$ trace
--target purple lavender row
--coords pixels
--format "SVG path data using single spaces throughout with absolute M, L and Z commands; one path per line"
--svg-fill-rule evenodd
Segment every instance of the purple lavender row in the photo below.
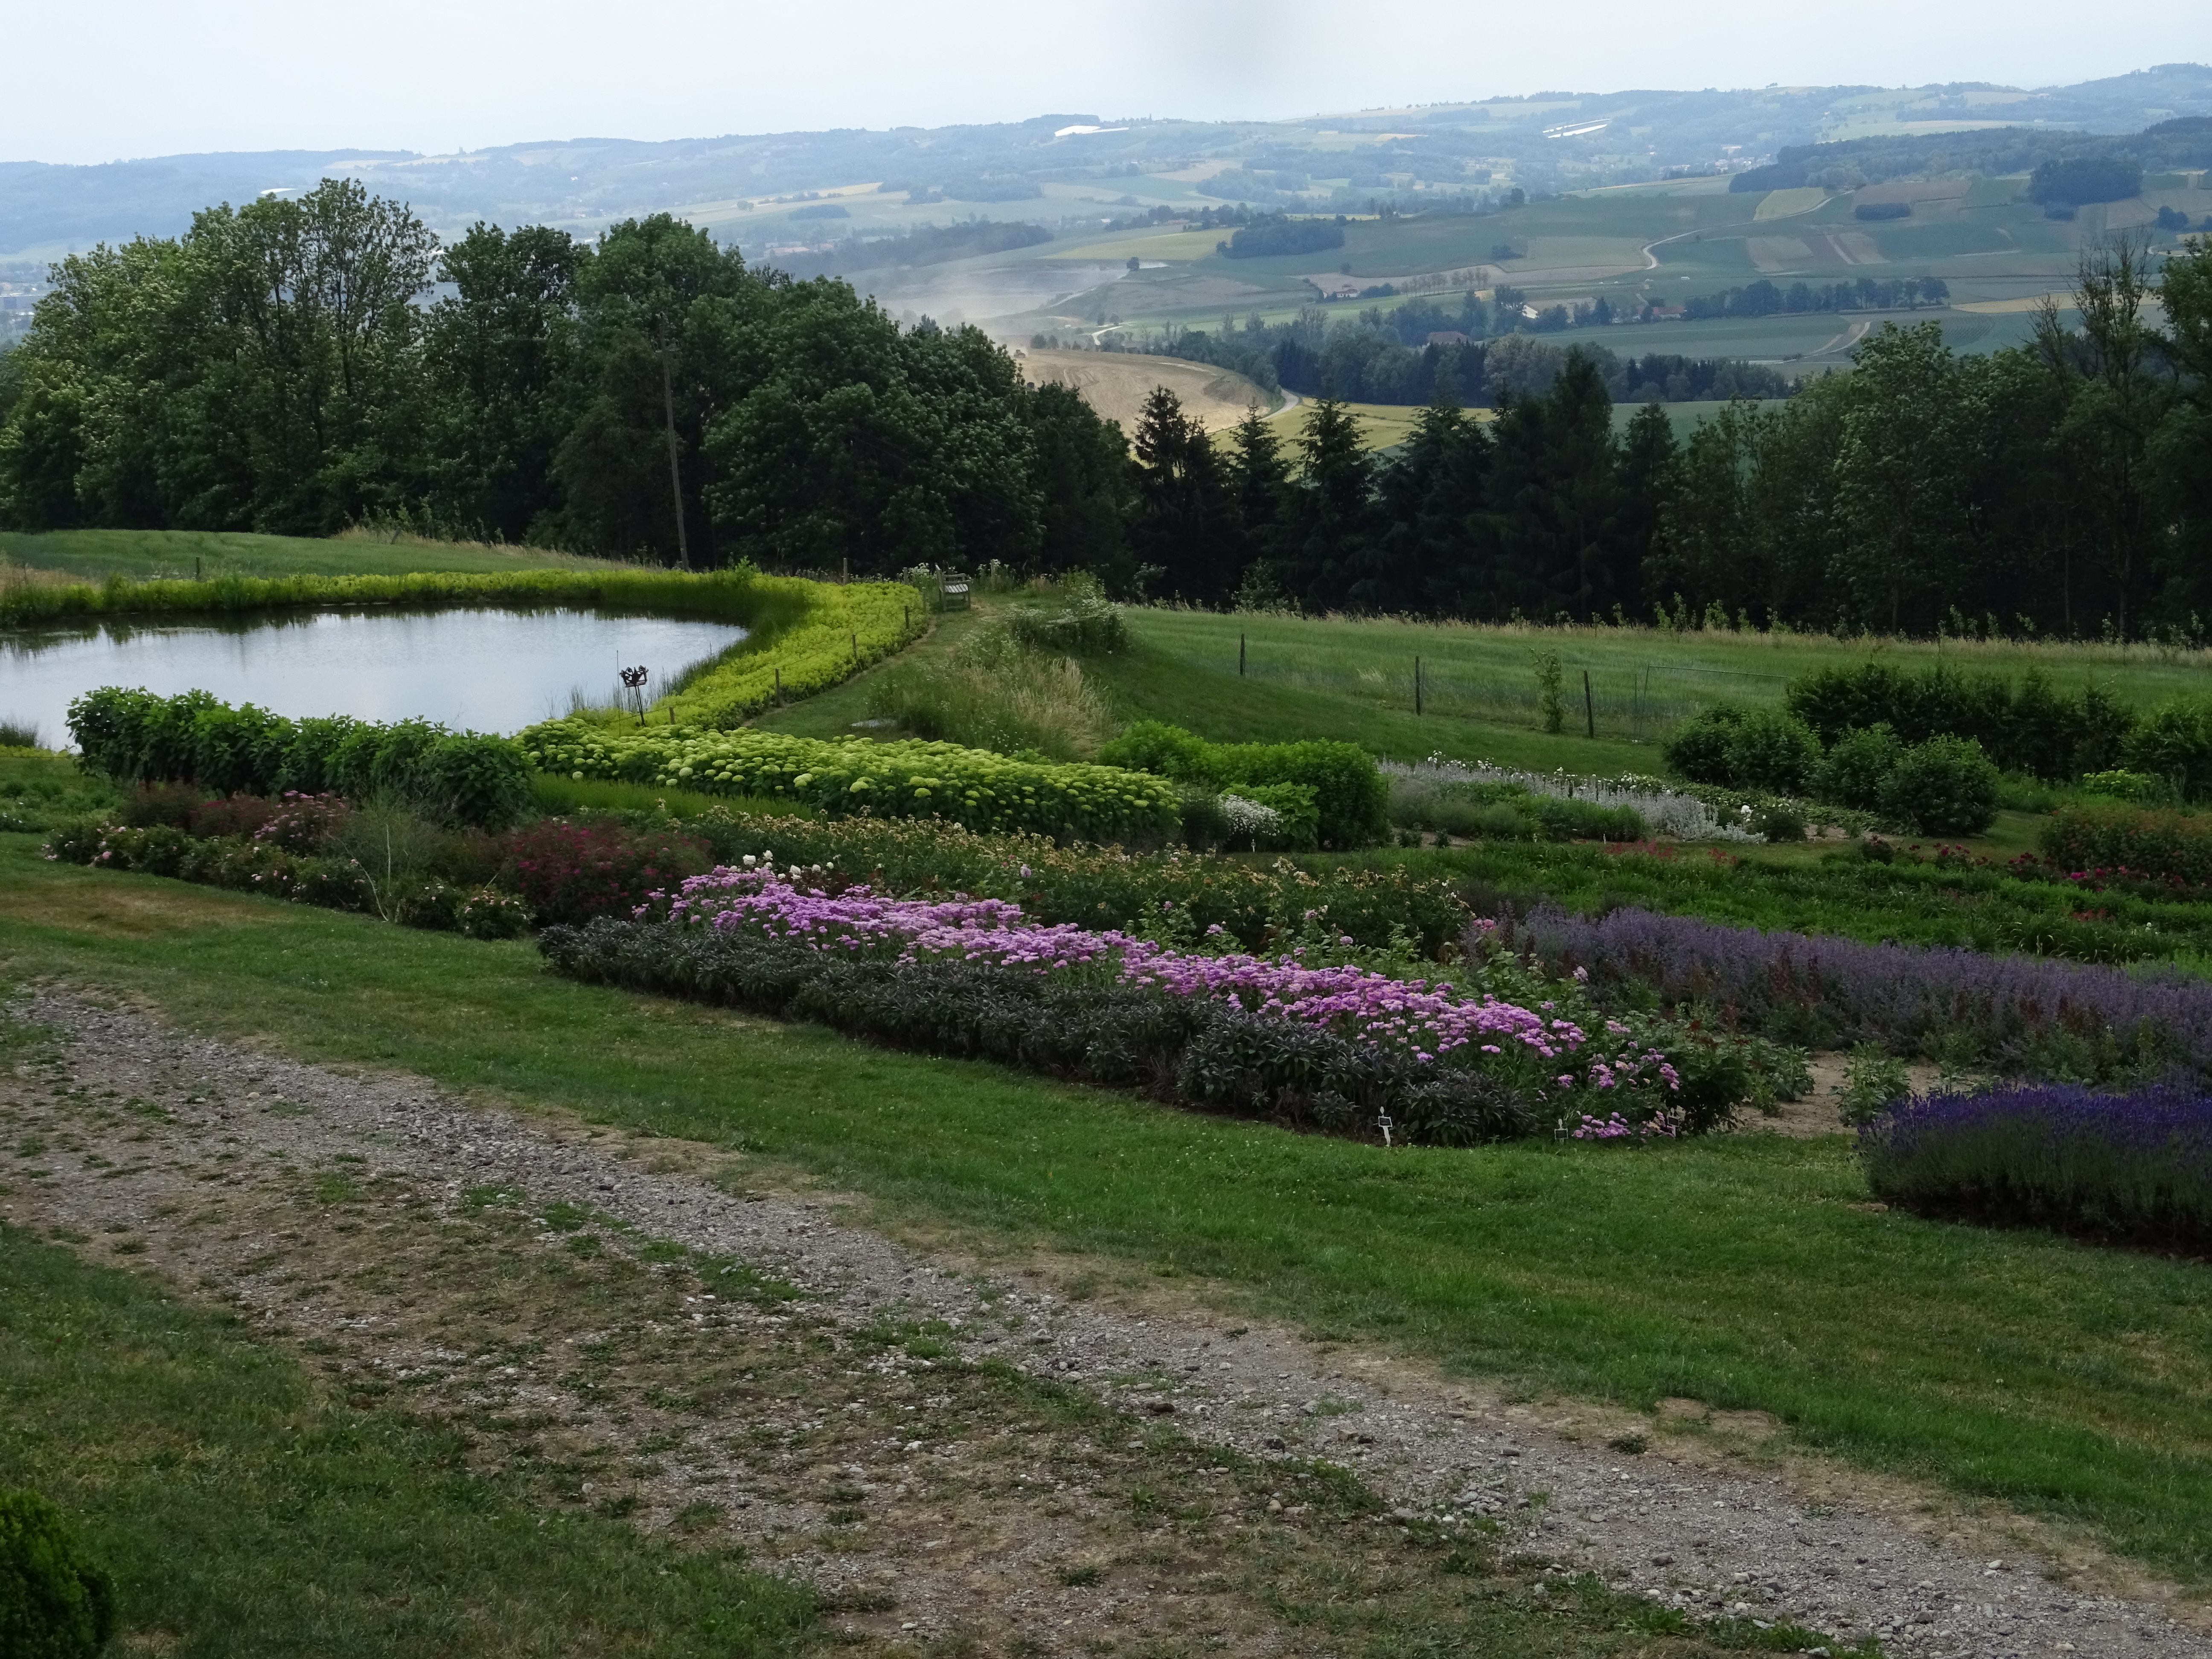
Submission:
M 1594 919 L 1545 905 L 1495 935 L 1562 974 L 1581 968 L 1602 1002 L 1705 1007 L 1727 1024 L 1816 1048 L 1873 1042 L 1894 1053 L 1986 1067 L 2008 1077 L 2103 1081 L 2212 1080 L 2212 983 L 2170 969 L 2138 970 L 1944 946 L 1881 945 L 1723 924 L 1625 907 Z
M 664 904 L 649 904 L 638 914 L 708 927 L 723 933 L 798 940 L 830 953 L 891 952 L 910 960 L 933 958 L 1028 967 L 1044 972 L 1102 967 L 1124 984 L 1184 997 L 1230 1000 L 1255 1012 L 1279 1015 L 1390 1048 L 1425 1065 L 1452 1056 L 1479 1066 L 1492 1062 L 1528 1073 L 1523 1081 L 1535 1091 L 1675 1091 L 1680 1082 L 1674 1066 L 1615 1020 L 1589 1032 L 1547 1003 L 1533 1010 L 1491 996 L 1465 997 L 1448 984 L 1397 979 L 1352 964 L 1307 964 L 1301 950 L 1270 960 L 1226 950 L 1215 953 L 1177 951 L 1124 933 L 1033 922 L 1012 902 L 955 896 L 949 900 L 896 899 L 854 885 L 834 895 L 811 884 L 809 876 L 766 862 L 754 867 L 726 866 L 689 880 Z
M 2159 1087 L 2124 1094 L 2098 1093 L 2077 1085 L 2044 1085 L 1932 1096 L 1898 1107 L 1862 1128 L 1861 1147 L 1872 1190 L 1888 1202 L 1923 1213 L 2002 1224 L 2036 1225 L 2155 1247 L 2201 1252 L 2212 1247 L 2212 1098 L 2192 1090 Z

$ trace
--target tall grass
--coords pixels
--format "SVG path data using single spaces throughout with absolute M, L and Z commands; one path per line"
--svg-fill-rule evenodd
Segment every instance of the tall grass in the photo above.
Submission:
M 1030 606 L 990 617 L 949 655 L 931 665 L 900 667 L 883 676 L 870 689 L 869 712 L 916 736 L 1009 754 L 1035 753 L 1059 761 L 1091 760 L 1113 735 L 1119 724 L 1105 693 L 1063 649 L 1109 649 L 1121 636 L 1118 611 L 1086 592 L 1079 592 L 1053 608 Z

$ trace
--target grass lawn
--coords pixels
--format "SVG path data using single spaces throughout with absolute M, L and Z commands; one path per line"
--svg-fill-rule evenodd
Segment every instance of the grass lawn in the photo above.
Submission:
M 291 574 L 398 574 L 417 571 L 498 572 L 535 568 L 598 565 L 605 562 L 543 550 L 405 538 L 389 540 L 363 533 L 325 539 L 226 532 L 82 530 L 39 533 L 0 532 L 0 556 L 17 564 L 92 581 L 118 575 L 131 580 L 228 575 L 268 577 Z
M 491 945 L 159 880 L 45 863 L 21 836 L 0 837 L 0 976 L 81 983 L 156 1006 L 182 1025 L 329 1062 L 404 1067 L 452 1086 L 574 1109 L 590 1120 L 722 1145 L 875 1201 L 884 1219 L 994 1249 L 1078 1252 L 1129 1274 L 1193 1275 L 1223 1305 L 1292 1320 L 1318 1336 L 1379 1340 L 1458 1373 L 1644 1407 L 1673 1396 L 1772 1413 L 1808 1446 L 2086 1525 L 2126 1553 L 2188 1582 L 2212 1570 L 2212 1305 L 2203 1266 L 2020 1233 L 1931 1224 L 1871 1206 L 1849 1143 L 1747 1135 L 1630 1153 L 1547 1143 L 1468 1151 L 1381 1149 L 1194 1115 L 976 1065 L 887 1053 L 810 1026 L 784 1026 L 555 980 L 524 944 Z
M 349 1404 L 295 1357 L 255 1337 L 242 1319 L 182 1301 L 158 1281 L 87 1264 L 67 1249 L 0 1221 L 0 1485 L 36 1489 L 60 1504 L 94 1556 L 116 1577 L 128 1651 L 207 1659 L 306 1654 L 375 1659 L 453 1655 L 772 1656 L 811 1647 L 815 1617 L 806 1592 L 748 1569 L 732 1552 L 678 1547 L 625 1524 L 571 1510 L 544 1513 L 472 1474 L 453 1429 L 398 1410 Z

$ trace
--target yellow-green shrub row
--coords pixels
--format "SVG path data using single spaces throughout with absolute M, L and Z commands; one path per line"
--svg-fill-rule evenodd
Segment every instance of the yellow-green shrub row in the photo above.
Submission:
M 925 628 L 923 602 L 915 589 L 897 581 L 836 585 L 766 574 L 742 567 L 703 574 L 664 570 L 543 569 L 491 574 L 447 573 L 220 578 L 206 580 L 109 581 L 22 588 L 0 596 L 0 626 L 103 615 L 239 613 L 295 608 L 387 605 L 584 606 L 723 621 L 746 627 L 751 635 L 738 648 L 655 704 L 656 713 L 679 726 L 733 726 L 775 702 L 813 695 L 898 651 Z
M 763 638 L 709 668 L 654 705 L 657 714 L 667 714 L 677 726 L 726 727 L 736 725 L 775 703 L 779 691 L 789 702 L 835 686 L 860 669 L 894 654 L 922 630 L 925 611 L 920 593 L 902 582 L 866 582 L 841 586 L 763 576 L 758 582 L 808 590 L 787 619 L 764 623 Z
M 526 757 L 543 770 L 585 778 L 620 779 L 722 794 L 781 798 L 807 803 L 832 816 L 937 817 L 981 832 L 1021 830 L 1101 842 L 1157 840 L 1174 833 L 1180 824 L 1180 795 L 1175 784 L 1156 775 L 1095 765 L 1027 763 L 945 743 L 817 740 L 749 730 L 720 732 L 681 727 L 612 727 L 573 718 L 533 726 L 518 737 Z

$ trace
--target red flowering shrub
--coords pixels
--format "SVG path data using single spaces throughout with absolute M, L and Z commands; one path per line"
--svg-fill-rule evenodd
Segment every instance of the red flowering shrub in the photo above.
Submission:
M 541 923 L 574 923 L 607 915 L 628 915 L 655 891 L 672 889 L 686 877 L 703 872 L 712 863 L 704 844 L 691 838 L 666 832 L 546 819 L 513 832 L 507 839 L 514 884 Z

